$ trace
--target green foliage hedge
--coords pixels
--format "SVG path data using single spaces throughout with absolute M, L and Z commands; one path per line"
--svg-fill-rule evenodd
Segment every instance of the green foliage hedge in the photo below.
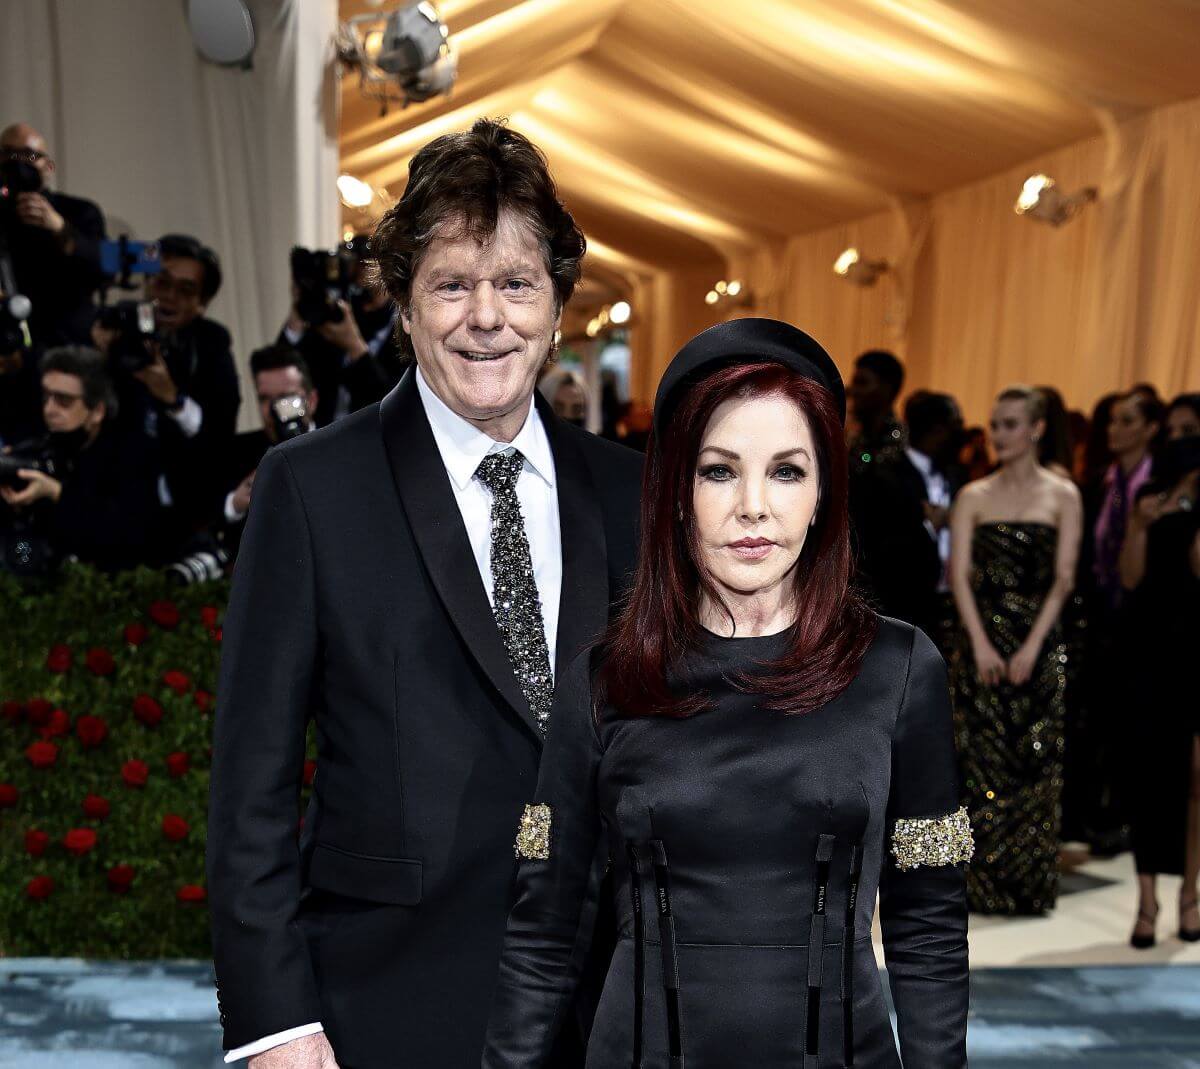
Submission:
M 204 852 L 214 696 L 227 582 L 188 587 L 171 586 L 162 574 L 143 570 L 108 576 L 75 564 L 64 568 L 51 587 L 30 591 L 0 574 L 0 943 L 0 954 L 113 957 L 210 956 L 204 873 Z

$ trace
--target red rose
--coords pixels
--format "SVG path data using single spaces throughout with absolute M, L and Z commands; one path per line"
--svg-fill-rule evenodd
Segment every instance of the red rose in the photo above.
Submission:
M 166 814 L 162 821 L 162 831 L 165 838 L 173 842 L 178 842 L 186 838 L 189 832 L 189 826 L 183 818 L 175 814 Z
M 111 653 L 106 649 L 98 647 L 89 650 L 86 656 L 86 666 L 94 674 L 98 676 L 107 676 L 112 674 L 115 669 L 115 662 Z
M 163 719 L 163 707 L 153 698 L 144 694 L 139 694 L 133 701 L 133 713 L 136 719 L 147 726 L 155 726 Z
M 0 808 L 9 808 L 15 805 L 19 797 L 19 791 L 14 785 L 7 783 L 0 783 Z
M 29 898 L 35 900 L 43 900 L 49 897 L 54 887 L 54 882 L 50 877 L 44 876 L 38 876 L 30 880 L 26 888 L 26 893 Z
M 71 725 L 69 716 L 62 708 L 53 710 L 46 725 L 40 729 L 39 734 L 41 738 L 48 739 L 68 734 Z
M 216 606 L 203 606 L 200 610 L 200 617 L 202 622 L 205 627 L 211 630 L 216 626 L 220 612 Z
M 127 644 L 131 646 L 138 647 L 145 642 L 149 635 L 149 630 L 142 622 L 135 622 L 126 626 L 124 630 L 124 639 Z
M 107 871 L 107 883 L 111 892 L 120 894 L 128 892 L 136 874 L 135 870 L 131 866 L 122 864 L 114 866 Z
M 155 601 L 149 607 L 149 615 L 154 622 L 161 627 L 168 630 L 174 629 L 178 625 L 180 618 L 179 610 L 173 602 L 167 601 Z
M 53 704 L 45 699 L 35 698 L 28 702 L 27 709 L 29 722 L 36 726 L 43 726 L 48 722 L 53 710 Z
M 39 857 L 43 855 L 49 843 L 49 835 L 45 832 L 38 829 L 31 829 L 26 832 L 24 843 L 26 851 L 32 856 Z
M 194 703 L 201 712 L 205 712 L 210 708 L 212 701 L 212 696 L 209 692 L 199 689 L 197 689 L 194 695 Z
M 107 724 L 102 718 L 85 714 L 78 718 L 75 725 L 77 737 L 84 748 L 95 748 L 103 741 L 107 733 Z
M 180 695 L 186 694 L 191 685 L 191 681 L 187 675 L 181 671 L 177 670 L 170 670 L 163 674 L 163 683 L 168 687 Z
M 179 902 L 187 904 L 200 903 L 204 901 L 206 897 L 206 892 L 204 888 L 197 885 L 189 884 L 181 886 L 178 890 L 176 897 Z
M 121 774 L 124 781 L 129 787 L 142 787 L 147 783 L 149 769 L 145 762 L 134 759 L 124 763 L 121 770 Z
M 309 759 L 304 761 L 303 774 L 303 782 L 305 786 L 311 786 L 314 780 L 316 769 L 316 761 Z
M 76 828 L 68 831 L 63 840 L 64 847 L 72 854 L 76 856 L 82 856 L 88 853 L 95 847 L 97 839 L 96 832 L 89 828 Z
M 56 761 L 58 754 L 58 747 L 53 743 L 48 741 L 40 740 L 30 744 L 26 751 L 27 759 L 34 768 L 44 769 L 53 765 Z
M 10 700 L 0 705 L 0 712 L 5 718 L 11 722 L 15 722 L 20 719 L 24 711 L 22 705 L 18 702 Z
M 166 761 L 168 771 L 171 776 L 177 778 L 182 776 L 188 772 L 190 767 L 190 762 L 189 755 L 185 752 L 173 752 L 167 756 Z
M 69 670 L 72 664 L 72 654 L 69 646 L 62 644 L 56 644 L 51 647 L 47 659 L 46 666 L 49 671 L 57 673 L 63 673 Z
M 92 794 L 88 794 L 82 804 L 82 809 L 85 816 L 95 819 L 106 819 L 110 813 L 110 804 L 106 798 Z

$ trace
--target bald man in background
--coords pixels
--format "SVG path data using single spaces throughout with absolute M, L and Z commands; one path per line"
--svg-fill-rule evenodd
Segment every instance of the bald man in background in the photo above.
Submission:
M 99 259 L 99 246 L 105 235 L 105 219 L 99 207 L 93 202 L 49 189 L 56 167 L 43 136 L 28 123 L 18 122 L 0 131 L 0 185 L 5 188 L 0 204 L 0 249 L 6 241 L 18 291 L 28 297 L 34 306 L 29 326 L 37 349 L 68 343 L 90 344 L 90 327 L 95 314 L 93 295 L 103 279 Z

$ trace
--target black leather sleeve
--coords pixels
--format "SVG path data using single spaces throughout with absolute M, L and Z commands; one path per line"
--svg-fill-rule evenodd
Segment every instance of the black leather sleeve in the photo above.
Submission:
M 968 1004 L 968 957 L 965 879 L 959 863 L 938 863 L 942 856 L 961 856 L 965 849 L 961 821 L 951 821 L 960 806 L 951 712 L 945 665 L 929 638 L 915 629 L 908 676 L 893 739 L 892 778 L 886 830 L 887 840 L 880 889 L 880 915 L 887 968 L 896 1012 L 903 1064 L 914 1069 L 957 1069 L 966 1065 L 966 1027 Z M 899 865 L 920 862 L 904 871 Z M 911 822 L 930 820 L 933 826 Z
M 559 685 L 544 751 L 534 805 L 549 807 L 548 858 L 522 857 L 519 861 L 516 902 L 509 919 L 482 1063 L 486 1069 L 548 1069 L 554 1038 L 569 1018 L 572 1001 L 594 931 L 598 893 L 605 857 L 596 801 L 596 787 L 600 750 L 592 713 L 587 655 L 576 659 Z
M 304 504 L 285 452 L 276 449 L 266 455 L 259 469 L 225 623 L 214 736 L 207 851 L 212 937 L 225 1046 L 230 1049 L 283 1030 L 321 1020 L 321 1010 L 306 944 L 296 922 L 302 880 L 297 831 L 306 728 L 313 701 L 315 667 L 320 661 L 313 552 Z

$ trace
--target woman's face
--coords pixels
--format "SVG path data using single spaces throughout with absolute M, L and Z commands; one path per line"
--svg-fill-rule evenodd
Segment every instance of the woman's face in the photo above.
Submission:
M 1110 451 L 1117 455 L 1123 454 L 1148 447 L 1158 429 L 1158 424 L 1149 422 L 1144 418 L 1135 397 L 1129 397 L 1118 401 L 1113 407 L 1108 430 L 1108 442 Z
M 744 596 L 767 592 L 789 580 L 815 516 L 819 499 L 817 455 L 808 420 L 797 405 L 781 394 L 727 400 L 716 408 L 703 434 L 694 482 L 693 505 L 703 562 L 722 591 Z
M 1179 404 L 1169 412 L 1166 422 L 1168 439 L 1172 441 L 1186 437 L 1200 436 L 1200 415 L 1191 406 L 1184 404 Z
M 1028 451 L 1036 449 L 1036 440 L 1044 428 L 1043 422 L 1031 422 L 1028 405 L 1024 400 L 1010 399 L 996 403 L 991 417 L 990 426 L 993 449 L 997 460 L 1001 463 L 1010 463 Z

